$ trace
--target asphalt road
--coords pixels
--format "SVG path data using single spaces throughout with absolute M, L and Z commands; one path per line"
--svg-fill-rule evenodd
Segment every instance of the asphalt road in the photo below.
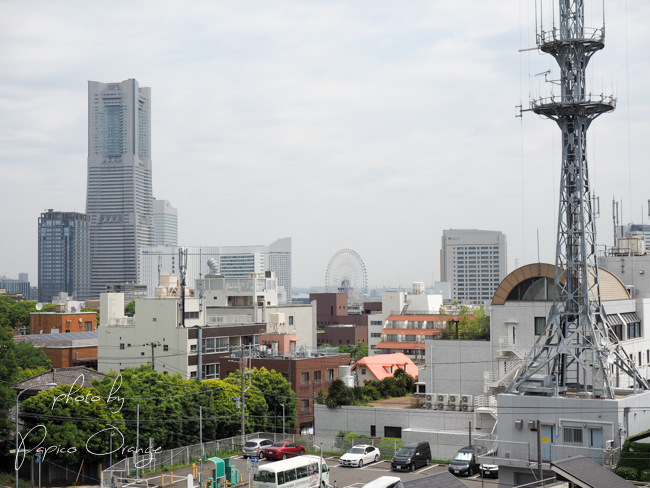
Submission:
M 390 460 L 384 460 L 366 465 L 361 468 L 339 466 L 338 456 L 325 456 L 324 458 L 330 469 L 330 486 L 334 486 L 335 480 L 337 488 L 360 488 L 367 483 L 383 476 L 396 476 L 403 480 L 408 480 L 431 474 L 449 470 L 447 465 L 432 464 L 428 467 L 423 467 L 414 472 L 396 472 L 390 470 Z M 472 477 L 461 477 L 462 481 L 472 488 L 499 488 L 498 480 L 494 479 L 481 480 L 480 474 Z M 238 456 L 232 459 L 242 475 L 243 483 L 248 483 L 248 460 Z M 191 466 L 174 470 L 175 481 L 174 486 L 185 486 L 177 482 L 176 476 L 185 476 L 191 472 Z M 160 485 L 160 473 L 156 475 L 145 476 L 152 481 L 152 485 Z M 204 463 L 204 479 L 209 476 L 209 466 L 213 463 Z M 276 462 L 262 459 L 259 465 Z

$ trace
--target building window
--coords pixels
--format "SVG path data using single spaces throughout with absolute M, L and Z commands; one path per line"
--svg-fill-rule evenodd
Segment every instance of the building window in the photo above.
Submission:
M 372 437 L 376 437 L 376 427 L 375 425 L 371 425 L 370 428 L 370 436 Z
M 564 427 L 563 432 L 564 444 L 574 444 L 581 445 L 583 444 L 582 433 L 582 428 Z
M 220 363 L 212 364 L 203 365 L 202 370 L 203 374 L 202 375 L 202 379 L 219 379 L 219 371 Z
M 544 329 L 546 326 L 546 318 L 544 317 L 535 317 L 534 319 L 535 323 L 534 328 L 535 326 L 535 335 L 540 335 L 543 333 Z
M 309 413 L 310 410 L 309 399 L 302 399 L 301 402 L 301 413 Z
M 322 379 L 322 372 L 320 371 L 314 371 L 314 382 L 317 383 L 321 383 Z
M 119 348 L 121 349 L 119 350 L 123 350 L 125 349 L 125 345 L 124 343 L 120 343 Z
M 333 381 L 334 377 L 334 369 L 327 369 L 327 381 Z
M 157 322 L 157 318 L 154 317 L 152 320 L 153 322 Z
M 303 372 L 300 377 L 301 379 L 301 385 L 309 385 L 309 372 Z
M 197 373 L 196 371 L 192 371 L 191 373 L 190 371 L 190 379 L 196 379 L 197 377 Z
M 197 351 L 197 346 L 196 344 L 192 344 L 190 347 L 190 353 L 196 353 Z
M 289 320 L 288 325 L 292 326 L 293 324 L 294 326 L 294 319 L 293 321 L 294 317 L 293 316 L 289 316 Z
M 198 319 L 199 317 L 199 312 L 197 311 L 193 312 L 185 312 L 184 316 L 186 320 L 187 319 Z
M 169 350 L 169 346 L 166 344 L 164 345 L 163 346 L 163 351 L 167 351 Z
M 366 374 L 366 368 L 362 368 L 361 370 L 361 374 L 364 375 Z
M 203 339 L 203 353 L 206 354 L 222 352 L 228 352 L 228 337 L 218 337 L 214 338 Z
M 628 339 L 630 339 L 637 338 L 641 336 L 641 330 L 640 323 L 638 322 L 632 322 L 634 323 L 629 323 L 627 324 L 628 332 Z
M 88 321 L 86 322 L 85 323 L 85 331 L 92 331 L 92 322 Z

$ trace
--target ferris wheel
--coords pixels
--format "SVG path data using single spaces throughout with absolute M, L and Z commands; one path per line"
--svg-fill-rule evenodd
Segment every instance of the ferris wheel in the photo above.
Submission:
M 365 266 L 360 256 L 353 250 L 345 248 L 336 252 L 330 260 L 327 267 L 325 279 L 326 289 L 328 293 L 347 293 L 348 298 L 357 299 L 363 298 L 367 292 L 367 274 Z

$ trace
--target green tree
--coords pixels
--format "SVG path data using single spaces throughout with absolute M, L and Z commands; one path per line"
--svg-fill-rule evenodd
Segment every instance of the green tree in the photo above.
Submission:
M 328 408 L 335 408 L 344 405 L 352 405 L 354 402 L 354 394 L 353 389 L 347 387 L 341 379 L 334 379 L 329 387 L 328 394 L 325 400 L 325 403 Z
M 42 348 L 35 347 L 29 342 L 22 342 L 22 341 L 15 344 L 14 349 L 16 361 L 19 368 L 24 369 L 50 368 L 51 363 L 49 359 L 44 353 Z
M 26 450 L 34 450 L 41 442 L 44 447 L 57 446 L 58 448 L 46 454 L 46 459 L 52 461 L 56 460 L 63 463 L 75 463 L 81 460 L 94 461 L 108 459 L 108 451 L 110 431 L 114 429 L 118 439 L 120 438 L 118 431 L 123 434 L 127 432 L 121 412 L 113 413 L 97 387 L 83 388 L 78 383 L 74 385 L 65 385 L 41 392 L 37 395 L 23 401 L 20 408 L 21 415 L 26 423 L 22 435 L 26 436 L 25 443 Z
M 135 315 L 135 300 L 133 300 L 126 304 L 124 308 L 124 312 L 125 316 L 131 316 L 131 317 Z
M 277 420 L 282 418 L 282 404 L 285 404 L 284 410 L 285 426 L 287 430 L 292 429 L 297 427 L 297 406 L 298 402 L 295 392 L 291 389 L 291 384 L 282 374 L 273 370 L 269 371 L 264 367 L 260 369 L 254 368 L 252 372 L 252 382 L 265 397 L 268 408 L 268 416 Z
M 14 404 L 16 395 L 15 391 L 11 388 L 11 384 L 15 383 L 17 380 L 18 367 L 15 358 L 15 350 L 13 346 L 13 337 L 7 330 L 0 328 L 0 377 L 3 381 L 0 384 L 0 436 L 5 439 L 12 437 L 9 433 L 14 430 L 14 424 L 9 418 L 7 414 Z M 0 455 L 8 453 L 9 444 L 5 442 L 0 442 Z

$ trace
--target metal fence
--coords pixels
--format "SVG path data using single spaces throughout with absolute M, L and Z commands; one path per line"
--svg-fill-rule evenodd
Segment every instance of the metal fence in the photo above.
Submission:
M 141 454 L 137 459 L 131 458 L 122 459 L 101 472 L 101 488 L 120 488 L 133 482 L 139 469 L 139 474 L 152 472 L 173 466 L 184 466 L 201 459 L 201 444 L 187 446 L 149 454 Z M 226 457 L 241 452 L 242 446 L 242 436 L 237 436 L 203 443 L 203 454 L 208 457 Z M 274 441 L 283 440 L 295 442 L 313 450 L 313 435 L 307 435 L 272 433 L 259 432 L 245 435 L 245 440 L 261 437 L 270 439 Z M 138 465 L 136 470 L 136 461 Z

